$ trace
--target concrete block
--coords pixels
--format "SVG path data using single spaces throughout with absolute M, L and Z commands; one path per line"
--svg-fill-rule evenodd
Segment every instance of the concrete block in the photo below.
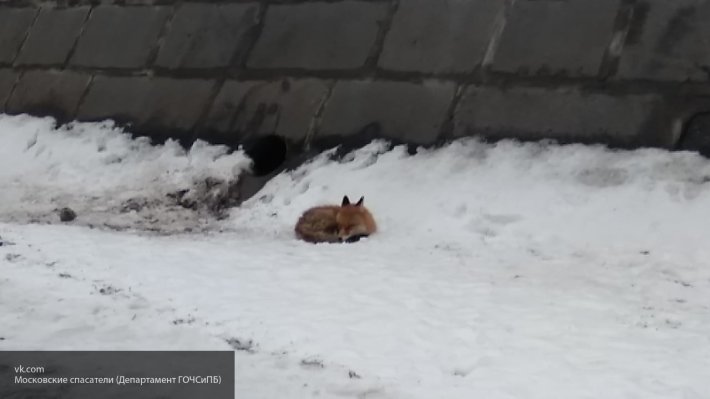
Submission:
M 4 111 L 4 107 L 9 96 L 14 86 L 17 79 L 17 74 L 15 71 L 8 69 L 0 69 L 0 112 Z
M 180 6 L 174 18 L 157 58 L 156 65 L 162 67 L 174 69 L 179 68 L 207 68 L 228 66 L 234 57 L 238 60 L 245 52 L 249 37 L 248 33 L 254 28 L 257 22 L 259 6 L 255 4 L 221 4 L 187 3 Z
M 212 80 L 135 77 L 101 77 L 95 78 L 78 112 L 78 119 L 83 120 L 94 120 L 113 119 L 121 123 L 131 123 L 137 129 L 142 131 L 154 129 L 157 137 L 161 132 L 168 132 L 175 136 L 191 131 L 206 107 L 211 95 L 214 84 Z
M 71 60 L 72 65 L 77 66 L 103 68 L 141 68 L 146 66 L 151 52 L 157 45 L 159 35 L 170 12 L 169 7 L 125 6 L 107 6 L 95 7 L 79 40 L 76 51 Z
M 78 111 L 78 119 L 91 121 L 107 119 L 115 119 L 121 122 L 144 122 L 146 113 L 150 111 L 144 108 L 151 90 L 151 79 L 146 77 L 119 77 L 97 76 L 92 83 L 87 94 Z
M 455 84 L 441 81 L 426 81 L 421 84 L 402 82 L 378 81 L 343 81 L 337 83 L 325 108 L 317 139 L 321 139 L 331 136 L 344 136 L 355 135 L 373 127 L 377 130 L 377 135 L 412 144 L 431 144 L 437 140 L 455 92 Z
M 11 64 L 14 60 L 38 11 L 36 8 L 18 8 L 0 7 L 0 64 Z
M 235 132 L 233 128 L 236 116 L 244 107 L 242 102 L 247 93 L 254 83 L 230 81 L 225 81 L 214 100 L 202 126 L 199 129 L 199 137 L 215 143 L 228 144 L 236 144 L 242 139 L 242 132 Z
M 387 35 L 383 51 L 379 63 L 382 68 L 401 71 L 440 72 L 464 72 L 471 71 L 482 62 L 492 35 L 497 19 L 502 16 L 505 2 L 500 0 L 483 0 L 471 1 L 449 0 L 436 1 L 426 0 L 408 0 L 401 2 L 393 20 L 392 26 Z
M 321 70 L 354 69 L 363 66 L 374 44 L 381 24 L 386 17 L 388 4 L 382 3 L 352 1 L 332 2 L 316 2 L 299 4 L 273 5 L 268 9 L 263 30 L 249 59 L 247 65 L 253 68 L 296 68 Z
M 29 71 L 22 74 L 6 106 L 6 111 L 13 114 L 26 113 L 43 116 L 50 115 L 61 121 L 67 121 L 73 119 L 80 101 L 92 76 L 68 71 Z
M 64 64 L 80 33 L 90 7 L 73 7 L 62 9 L 42 8 L 35 22 L 15 63 L 21 65 L 55 65 L 60 66 Z
M 480 135 L 495 139 L 504 138 L 518 138 L 526 140 L 555 139 L 565 142 L 602 142 L 618 145 L 627 145 L 644 141 L 639 137 L 644 134 L 651 134 L 651 127 L 646 124 L 652 117 L 656 109 L 662 105 L 661 99 L 654 95 L 637 95 L 615 96 L 593 93 L 583 93 L 576 89 L 513 88 L 506 90 L 491 88 L 470 87 L 464 94 L 455 116 L 454 136 L 458 137 L 472 135 Z
M 620 5 L 620 0 L 570 0 L 568 1 L 516 1 L 509 15 L 496 52 L 492 67 L 496 71 L 531 74 L 562 74 L 570 76 L 593 76 L 598 74 L 604 54 L 611 42 L 613 35 L 614 22 Z
M 215 100 L 206 122 L 205 128 L 217 141 L 225 143 L 236 143 L 244 136 L 257 135 L 276 134 L 295 143 L 302 143 L 305 139 L 310 127 L 312 119 L 328 91 L 328 86 L 324 81 L 313 79 L 287 79 L 280 81 L 271 82 L 249 81 L 244 82 L 230 81 L 225 83 Z
M 707 81 L 710 76 L 710 34 L 710 2 L 694 0 L 647 0 L 638 6 L 634 15 L 634 23 L 628 36 L 619 67 L 618 77 L 629 79 L 645 79 L 675 81 Z

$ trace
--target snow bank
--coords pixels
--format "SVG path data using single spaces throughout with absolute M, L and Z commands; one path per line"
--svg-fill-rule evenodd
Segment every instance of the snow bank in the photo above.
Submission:
M 68 207 L 78 214 L 77 224 L 123 228 L 130 227 L 163 231 L 174 231 L 195 228 L 206 222 L 205 213 L 192 210 L 218 211 L 218 203 L 250 162 L 241 152 L 228 153 L 225 147 L 211 146 L 199 141 L 187 152 L 172 140 L 158 146 L 152 146 L 146 138 L 135 139 L 110 123 L 78 123 L 57 127 L 51 118 L 38 119 L 33 117 L 0 115 L 0 184 L 3 188 L 0 216 L 3 220 L 49 222 L 58 220 L 57 209 Z
M 340 161 L 332 161 L 327 153 L 296 170 L 276 177 L 256 196 L 245 203 L 233 217 L 235 226 L 252 226 L 268 235 L 291 237 L 293 223 L 304 209 L 318 203 L 338 203 L 344 194 L 354 198 L 365 195 L 365 204 L 375 213 L 381 230 L 376 242 L 399 248 L 414 248 L 436 244 L 467 247 L 472 245 L 503 246 L 510 250 L 537 250 L 558 253 L 569 248 L 579 250 L 581 245 L 596 249 L 646 250 L 677 249 L 692 251 L 705 245 L 710 217 L 710 161 L 694 153 L 648 149 L 633 151 L 613 151 L 601 146 L 565 145 L 504 141 L 494 144 L 468 139 L 455 142 L 442 149 L 422 151 L 411 157 L 402 146 L 392 149 L 384 142 L 375 142 Z

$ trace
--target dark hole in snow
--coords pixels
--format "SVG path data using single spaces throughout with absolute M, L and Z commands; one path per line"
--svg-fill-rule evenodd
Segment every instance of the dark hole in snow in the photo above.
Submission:
M 677 149 L 691 151 L 696 151 L 706 157 L 710 157 L 710 112 L 704 112 L 695 115 L 688 120 L 677 143 Z
M 248 141 L 244 146 L 246 154 L 253 160 L 253 174 L 256 176 L 264 176 L 269 174 L 281 166 L 286 160 L 288 150 L 286 141 L 283 137 L 273 134 L 259 137 Z
M 61 208 L 58 212 L 59 216 L 61 222 L 70 222 L 77 218 L 77 215 L 71 208 L 65 207 Z

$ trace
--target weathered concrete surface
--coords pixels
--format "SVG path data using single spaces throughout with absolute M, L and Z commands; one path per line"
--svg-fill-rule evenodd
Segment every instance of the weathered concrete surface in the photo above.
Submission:
M 4 107 L 9 96 L 14 86 L 17 79 L 17 73 L 10 69 L 0 69 L 0 111 L 4 111 Z
M 247 65 L 252 68 L 299 68 L 319 70 L 338 69 L 353 69 L 363 66 L 374 44 L 381 24 L 386 17 L 388 4 L 384 3 L 348 1 L 334 3 L 318 2 L 289 5 L 271 5 L 267 12 L 264 28 L 248 61 Z
M 82 29 L 83 24 L 90 9 L 88 6 L 62 9 L 42 8 L 35 22 L 15 63 L 19 65 L 51 65 L 62 66 L 67 59 Z
M 183 135 L 194 127 L 206 106 L 211 94 L 214 84 L 211 80 L 134 77 L 102 77 L 96 77 L 79 109 L 78 116 L 80 120 L 92 120 L 113 119 L 123 123 L 132 123 L 143 130 L 156 129 L 156 136 L 173 129 L 175 136 Z
M 619 68 L 619 78 L 664 80 L 673 81 L 699 80 L 706 81 L 710 80 L 710 2 L 694 0 L 648 0 L 637 6 L 634 21 L 635 25 L 628 37 Z
M 448 72 L 464 72 L 471 71 L 482 62 L 491 38 L 496 23 L 502 15 L 505 4 L 503 0 L 482 0 L 472 1 L 450 0 L 437 1 L 425 0 L 407 0 L 401 2 L 393 20 L 392 26 L 387 36 L 379 64 L 382 68 L 401 71 Z
M 243 82 L 229 81 L 224 84 L 214 102 L 205 127 L 212 135 L 220 136 L 226 141 L 233 141 L 252 135 L 277 134 L 295 143 L 303 143 L 311 125 L 313 117 L 328 91 L 328 86 L 324 81 L 313 79 L 285 79 L 280 81 L 270 82 L 249 81 Z
M 33 8 L 3 8 L 0 8 L 0 64 L 9 64 L 13 62 L 24 40 L 31 25 L 34 20 L 38 10 Z
M 433 81 L 426 81 L 422 84 L 382 81 L 366 81 L 343 81 L 337 83 L 325 108 L 321 125 L 316 140 L 329 136 L 347 136 L 360 133 L 367 128 L 375 128 L 380 136 L 415 144 L 431 144 L 437 141 L 455 92 L 455 85 L 449 82 Z
M 78 104 L 92 76 L 68 71 L 57 72 L 53 71 L 30 71 L 22 74 L 6 106 L 6 111 L 10 113 L 28 113 L 40 115 L 51 115 L 63 122 L 74 118 Z
M 171 11 L 168 7 L 147 7 L 99 6 L 94 8 L 83 33 L 78 42 L 76 51 L 71 61 L 71 65 L 87 67 L 108 68 L 139 68 L 146 67 L 152 50 L 156 47 L 159 35 Z
M 494 70 L 526 74 L 555 74 L 560 73 L 571 76 L 596 75 L 599 71 L 604 54 L 611 42 L 614 22 L 621 0 L 570 0 L 568 1 L 516 1 L 507 20 L 492 66 Z
M 482 135 L 492 138 L 514 137 L 529 140 L 551 138 L 563 141 L 606 142 L 621 146 L 639 143 L 651 127 L 647 123 L 652 118 L 655 111 L 662 103 L 659 97 L 652 95 L 611 96 L 606 94 L 584 93 L 576 89 L 517 88 L 506 90 L 487 88 L 470 87 L 465 93 L 456 113 L 454 135 L 458 137 L 469 135 Z
M 242 101 L 247 93 L 251 86 L 245 82 L 225 81 L 214 100 L 203 125 L 199 128 L 198 137 L 213 142 L 221 144 L 238 144 L 242 136 L 242 133 L 233 131 L 232 127 L 237 114 L 243 107 Z
M 224 4 L 186 3 L 179 7 L 157 58 L 156 65 L 172 69 L 183 68 L 207 68 L 228 66 L 234 57 L 239 62 L 249 44 L 249 32 L 253 30 L 257 22 L 259 7 L 257 3 L 245 4 Z

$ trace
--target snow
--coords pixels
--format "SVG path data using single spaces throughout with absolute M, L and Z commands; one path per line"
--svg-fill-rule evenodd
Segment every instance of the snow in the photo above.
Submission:
M 313 397 L 326 398 L 706 398 L 710 388 L 710 273 L 705 235 L 710 214 L 710 161 L 695 154 L 657 150 L 614 151 L 598 146 L 503 142 L 488 144 L 469 139 L 409 156 L 405 149 L 377 141 L 339 161 L 326 153 L 293 171 L 277 175 L 257 195 L 222 219 L 166 201 L 166 192 L 196 189 L 205 178 L 230 183 L 249 167 L 244 154 L 202 144 L 185 153 L 173 144 L 155 146 L 133 139 L 109 123 L 54 127 L 50 119 L 0 116 L 0 182 L 4 187 L 0 206 L 0 349 L 235 349 L 237 398 Z M 339 202 L 343 195 L 362 196 L 378 222 L 380 232 L 355 244 L 310 244 L 294 240 L 293 223 L 309 206 Z M 72 224 L 59 224 L 53 209 L 70 205 L 79 216 Z M 121 205 L 131 198 L 151 199 L 149 208 L 123 212 Z
M 228 153 L 226 147 L 210 146 L 200 140 L 187 152 L 174 141 L 169 141 L 160 146 L 151 146 L 148 139 L 133 139 L 110 122 L 73 124 L 55 128 L 52 118 L 41 119 L 22 116 L 12 117 L 0 114 L 0 130 L 2 134 L 0 150 L 0 182 L 4 190 L 0 216 L 1 220 L 46 222 L 57 220 L 57 209 L 69 207 L 82 216 L 77 223 L 93 226 L 150 229 L 167 232 L 175 232 L 205 228 L 209 223 L 205 208 L 196 213 L 180 205 L 189 201 L 208 203 L 225 192 L 241 172 L 249 168 L 250 160 L 241 153 Z

